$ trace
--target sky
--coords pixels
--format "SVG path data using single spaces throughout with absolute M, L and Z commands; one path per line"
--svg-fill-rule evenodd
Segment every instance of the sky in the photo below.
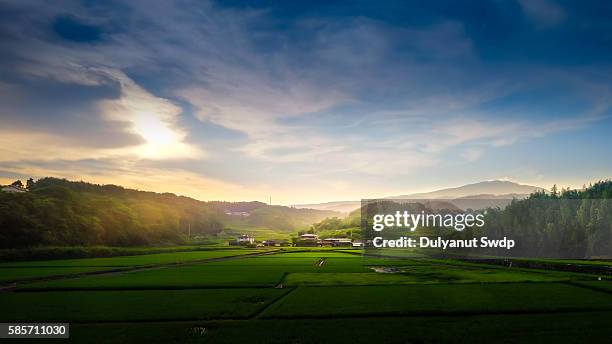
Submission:
M 604 1 L 513 0 L 509 1 L 96 1 L 54 1 L 0 0 L 0 183 L 50 176 L 185 195 L 204 200 L 271 200 L 276 204 L 292 204 L 380 197 L 426 191 L 486 180 L 500 179 L 547 187 L 553 184 L 575 187 L 612 176 L 612 88 L 612 2 Z

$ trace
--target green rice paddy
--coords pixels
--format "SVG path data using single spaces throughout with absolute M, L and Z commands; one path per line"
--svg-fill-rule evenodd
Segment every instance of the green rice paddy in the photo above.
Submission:
M 124 342 L 128 341 L 169 342 L 322 342 L 376 342 L 377 334 L 389 342 L 424 341 L 454 341 L 448 329 L 470 336 L 478 341 L 490 341 L 505 332 L 512 341 L 535 341 L 555 337 L 560 342 L 589 338 L 593 341 L 604 341 L 612 337 L 612 330 L 604 326 L 612 316 L 612 283 L 609 276 L 551 270 L 515 268 L 418 257 L 399 258 L 362 256 L 355 250 L 256 250 L 233 249 L 180 252 L 123 257 L 26 262 L 0 264 L 0 281 L 16 281 L 16 285 L 0 293 L 0 322 L 33 321 L 71 322 L 75 341 Z M 515 332 L 490 324 L 488 318 L 515 325 Z M 396 331 L 395 337 L 388 335 L 385 331 Z M 92 335 L 97 330 L 105 334 Z

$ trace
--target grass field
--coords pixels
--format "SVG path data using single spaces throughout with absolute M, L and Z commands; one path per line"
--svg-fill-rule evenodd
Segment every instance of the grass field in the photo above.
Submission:
M 79 278 L 49 281 L 24 285 L 24 289 L 88 289 L 92 290 L 115 289 L 151 289 L 225 287 L 273 287 L 280 281 L 283 275 L 282 265 L 279 269 L 274 269 L 245 266 L 230 267 L 224 266 L 205 265 L 207 266 L 191 266 L 175 268 L 163 268 L 125 273 L 117 275 L 90 276 Z
M 0 264 L 0 282 L 15 281 L 40 277 L 45 277 L 77 274 L 98 271 L 164 264 L 177 264 L 203 260 L 267 252 L 262 250 L 235 249 L 233 250 L 212 250 L 181 252 L 165 253 L 146 255 L 126 256 L 107 258 L 68 259 L 44 261 L 18 262 L 4 263 Z
M 40 267 L 0 268 L 0 282 L 6 282 L 31 279 L 33 278 L 48 277 L 62 275 L 69 275 L 85 273 L 97 271 L 110 270 L 110 268 L 100 267 L 81 267 L 76 266 L 72 267 L 52 267 L 54 268 Z
M 101 258 L 74 259 L 22 262 L 6 263 L 0 264 L 0 269 L 7 267 L 114 267 L 137 266 L 160 264 L 178 263 L 199 260 L 249 254 L 260 252 L 266 252 L 266 250 L 246 249 L 235 249 L 231 250 L 209 250 L 180 252 L 164 253 L 145 255 L 123 256 L 119 257 Z
M 203 290 L 162 291 L 158 290 L 134 291 L 103 291 L 85 292 L 81 291 L 61 292 L 0 293 L 0 302 L 7 310 L 0 316 L 4 322 L 30 321 L 78 321 L 82 322 L 93 321 L 116 321 L 197 319 L 246 317 L 265 305 L 284 291 L 277 289 L 224 289 Z
M 385 315 L 389 314 L 402 315 L 433 314 L 498 313 L 529 312 L 601 310 L 612 310 L 612 298 L 602 293 L 597 293 L 574 286 L 554 283 L 546 284 L 537 283 L 521 284 L 511 284 L 428 285 L 394 286 L 310 287 L 300 288 L 266 310 L 264 317 L 322 317 L 366 315 Z
M 64 321 L 72 323 L 72 337 L 78 342 L 108 342 L 147 341 L 151 343 L 186 342 L 258 342 L 262 343 L 309 342 L 421 342 L 425 341 L 508 342 L 548 342 L 609 342 L 612 335 L 608 320 L 612 318 L 612 282 L 605 275 L 505 267 L 448 260 L 433 260 L 422 257 L 390 258 L 360 256 L 356 250 L 308 250 L 292 248 L 261 255 L 264 251 L 235 249 L 164 253 L 138 256 L 9 263 L 0 264 L 0 273 L 4 280 L 30 278 L 34 280 L 17 282 L 16 287 L 0 293 L 0 322 L 23 321 Z M 67 276 L 76 273 L 120 268 L 126 271 L 89 275 Z M 55 274 L 57 278 L 48 281 L 49 274 Z
M 601 290 L 607 292 L 612 293 L 612 281 L 580 281 L 575 283 L 576 285 L 583 286 L 597 290 Z

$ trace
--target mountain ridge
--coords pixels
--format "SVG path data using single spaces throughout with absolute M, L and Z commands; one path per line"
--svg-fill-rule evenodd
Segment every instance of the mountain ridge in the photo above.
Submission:
M 461 186 L 441 189 L 428 192 L 408 194 L 384 197 L 384 199 L 411 199 L 415 200 L 424 199 L 462 199 L 467 200 L 471 199 L 482 200 L 500 200 L 518 198 L 525 198 L 534 192 L 544 190 L 544 188 L 530 185 L 517 183 L 503 180 L 490 180 L 467 184 Z M 297 208 L 305 208 L 321 210 L 329 210 L 338 211 L 346 213 L 358 209 L 361 205 L 361 201 L 334 201 L 316 204 L 304 204 L 292 205 Z M 499 202 L 492 202 L 496 204 Z

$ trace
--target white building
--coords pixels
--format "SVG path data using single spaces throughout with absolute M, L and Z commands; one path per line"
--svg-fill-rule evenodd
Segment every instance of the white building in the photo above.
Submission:
M 2 192 L 16 193 L 20 193 L 28 191 L 26 189 L 16 186 L 12 185 L 8 185 L 6 186 L 2 186 L 1 189 Z
M 316 241 L 318 239 L 318 235 L 314 234 L 307 233 L 305 234 L 300 235 L 300 239 L 306 241 Z
M 250 213 L 246 212 L 227 212 L 224 214 L 231 216 L 242 216 L 246 217 L 250 216 Z
M 237 239 L 238 244 L 254 244 L 255 242 L 255 238 L 252 236 L 248 234 L 244 234 L 240 236 Z

